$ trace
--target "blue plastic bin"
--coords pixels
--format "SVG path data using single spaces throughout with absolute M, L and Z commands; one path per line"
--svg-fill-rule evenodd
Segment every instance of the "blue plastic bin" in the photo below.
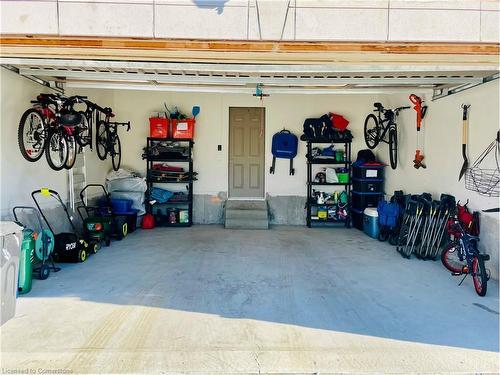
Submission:
M 112 208 L 113 206 L 113 212 L 117 214 L 128 213 L 132 211 L 132 208 L 133 200 L 127 199 L 119 199 L 111 198 Z

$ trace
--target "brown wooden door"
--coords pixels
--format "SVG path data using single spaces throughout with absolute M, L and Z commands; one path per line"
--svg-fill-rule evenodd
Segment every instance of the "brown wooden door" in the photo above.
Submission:
M 229 109 L 230 122 L 229 120 L 229 198 L 264 198 L 264 193 L 265 144 L 264 139 L 264 108 L 251 108 L 233 107 Z

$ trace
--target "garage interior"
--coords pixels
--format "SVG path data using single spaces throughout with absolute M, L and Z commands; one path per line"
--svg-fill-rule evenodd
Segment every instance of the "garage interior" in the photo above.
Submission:
M 142 230 L 140 216 L 137 230 L 81 262 L 60 263 L 45 281 L 34 278 L 31 292 L 17 296 L 15 316 L 2 326 L 2 366 L 10 369 L 39 368 L 88 373 L 300 373 L 385 372 L 498 372 L 499 330 L 499 215 L 481 211 L 498 207 L 499 198 L 472 191 L 458 177 L 463 163 L 462 152 L 463 104 L 470 105 L 467 150 L 470 166 L 495 138 L 499 128 L 499 45 L 494 43 L 420 43 L 248 42 L 3 36 L 2 43 L 1 202 L 2 220 L 12 220 L 13 206 L 33 206 L 31 192 L 47 187 L 60 193 L 79 229 L 79 192 L 87 183 L 110 185 L 111 159 L 99 160 L 95 151 L 85 147 L 71 170 L 51 171 L 44 158 L 31 164 L 19 153 L 17 123 L 39 93 L 82 95 L 103 107 L 113 108 L 114 121 L 130 123 L 130 132 L 120 127 L 121 167 L 146 179 L 148 165 L 142 156 L 151 130 L 149 121 L 176 107 L 190 118 L 193 106 L 201 108 L 194 127 L 192 201 L 187 228 L 161 226 Z M 401 111 L 398 118 L 398 167 L 391 169 L 388 144 L 380 144 L 372 151 L 384 168 L 383 193 L 387 201 L 398 189 L 407 194 L 429 193 L 436 200 L 446 193 L 480 213 L 480 252 L 489 255 L 487 296 L 477 296 L 470 276 L 458 287 L 462 277 L 452 277 L 439 260 L 406 259 L 388 242 L 382 242 L 349 225 L 314 225 L 309 229 L 307 143 L 299 139 L 293 174 L 289 173 L 289 161 L 277 158 L 275 172 L 271 174 L 273 136 L 284 128 L 301 138 L 305 120 L 334 112 L 349 120 L 351 159 L 354 164 L 359 150 L 367 149 L 363 124 L 378 102 L 389 108 L 412 106 L 409 95 L 418 95 L 427 107 L 419 140 L 427 168 L 415 168 L 413 162 L 417 141 L 414 108 Z M 236 108 L 255 109 L 260 119 L 256 134 L 263 144 L 258 193 L 239 196 L 230 187 L 236 180 L 231 171 L 231 110 Z M 42 203 L 42 210 L 58 230 L 69 230 L 59 205 Z M 152 184 L 143 198 L 145 212 L 153 213 Z M 229 224 L 228 210 L 238 211 Z M 255 211 L 264 204 L 264 219 Z M 353 170 L 348 170 L 350 190 Z M 319 188 L 338 190 L 338 185 Z

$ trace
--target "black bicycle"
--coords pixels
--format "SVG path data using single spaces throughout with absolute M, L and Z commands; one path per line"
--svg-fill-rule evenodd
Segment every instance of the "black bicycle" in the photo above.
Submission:
M 364 125 L 364 136 L 367 147 L 373 149 L 381 142 L 387 143 L 389 146 L 390 163 L 393 170 L 397 168 L 397 154 L 398 150 L 397 141 L 397 127 L 396 120 L 401 110 L 407 109 L 411 106 L 400 107 L 393 109 L 385 109 L 381 103 L 374 103 L 375 108 L 374 112 L 377 112 L 377 116 L 373 114 L 370 114 L 366 117 Z
M 489 254 L 480 254 L 477 244 L 480 237 L 473 236 L 465 232 L 460 223 L 456 220 L 450 225 L 449 229 L 455 239 L 446 246 L 441 255 L 441 259 L 444 266 L 455 276 L 465 275 L 459 285 L 464 281 L 467 275 L 471 274 L 473 279 L 474 288 L 479 296 L 485 296 L 487 289 L 487 282 L 489 279 L 489 273 L 485 266 L 484 262 L 490 259 Z
M 121 163 L 121 143 L 118 134 L 118 126 L 127 126 L 126 131 L 130 131 L 130 121 L 125 123 L 109 121 L 114 115 L 109 108 L 103 112 L 105 115 L 105 120 L 99 119 L 97 123 L 96 132 L 96 149 L 99 159 L 105 160 L 109 154 L 111 156 L 113 168 L 116 172 L 119 168 Z

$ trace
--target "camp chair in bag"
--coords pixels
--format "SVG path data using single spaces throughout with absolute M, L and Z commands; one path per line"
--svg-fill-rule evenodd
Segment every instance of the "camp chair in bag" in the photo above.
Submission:
M 293 159 L 297 154 L 298 142 L 298 138 L 288 130 L 284 129 L 278 133 L 274 134 L 272 140 L 272 150 L 273 158 L 272 165 L 270 169 L 270 173 L 274 175 L 275 168 L 276 158 L 290 159 L 289 175 L 294 175 Z

